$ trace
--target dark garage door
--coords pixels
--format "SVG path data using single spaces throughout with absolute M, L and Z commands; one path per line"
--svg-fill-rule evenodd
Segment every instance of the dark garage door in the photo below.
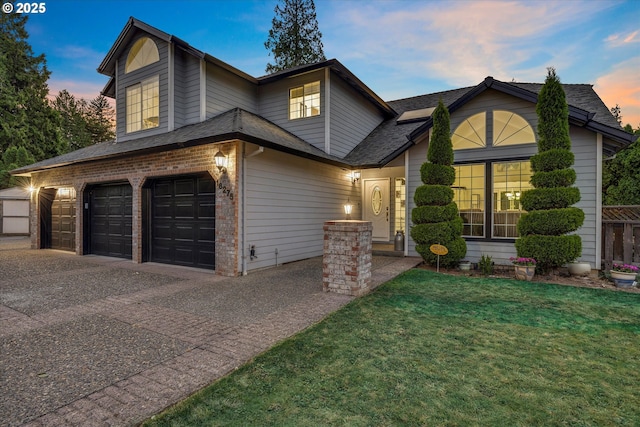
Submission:
M 151 210 L 150 227 L 151 247 L 150 260 L 157 262 L 211 269 L 215 269 L 215 181 L 208 175 L 203 176 L 187 176 L 166 178 L 154 180 L 151 186 Z
M 60 250 L 75 251 L 75 222 L 76 208 L 75 210 L 76 196 L 75 189 L 71 188 L 59 188 L 51 206 L 51 248 Z
M 90 253 L 100 255 L 130 259 L 132 258 L 132 189 L 130 185 L 121 183 L 100 185 L 91 188 L 89 197 L 90 201 L 89 213 L 90 219 L 89 223 L 90 231 Z

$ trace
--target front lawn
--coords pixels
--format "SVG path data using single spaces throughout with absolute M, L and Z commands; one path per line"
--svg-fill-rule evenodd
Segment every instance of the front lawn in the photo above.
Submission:
M 640 294 L 499 279 L 469 278 L 413 269 L 366 296 L 356 300 L 317 325 L 280 344 L 228 376 L 145 424 L 150 426 L 241 425 L 313 426 L 328 425 L 350 426 L 391 425 L 493 425 L 497 426 L 568 425 L 640 425 Z

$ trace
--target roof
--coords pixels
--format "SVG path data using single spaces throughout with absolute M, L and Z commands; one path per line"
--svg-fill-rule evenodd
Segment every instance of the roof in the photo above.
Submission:
M 398 113 L 397 117 L 383 122 L 343 159 L 349 163 L 366 167 L 382 167 L 418 141 L 420 136 L 426 134 L 433 124 L 431 117 L 401 122 L 397 120 L 404 112 L 424 109 L 436 106 L 440 98 L 447 107 L 450 114 L 486 90 L 493 89 L 535 103 L 543 83 L 526 83 L 502 82 L 489 77 L 476 86 L 446 91 L 388 102 L 391 107 Z M 603 148 L 606 155 L 611 155 L 633 142 L 634 137 L 622 128 L 593 89 L 592 85 L 584 84 L 563 84 L 569 111 L 569 121 L 573 124 L 604 135 L 608 140 Z
M 263 118 L 239 108 L 235 108 L 203 122 L 182 127 L 167 133 L 120 142 L 110 141 L 96 144 L 10 171 L 14 175 L 27 175 L 32 172 L 93 161 L 166 151 L 181 148 L 233 140 L 242 140 L 299 156 L 338 165 L 345 165 L 340 159 L 330 155 Z

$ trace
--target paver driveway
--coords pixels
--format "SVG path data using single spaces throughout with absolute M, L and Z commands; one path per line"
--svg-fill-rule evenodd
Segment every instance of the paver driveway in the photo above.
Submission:
M 236 278 L 220 278 L 206 271 L 154 264 L 135 264 L 129 261 L 90 256 L 81 257 L 58 251 L 37 251 L 28 249 L 28 239 L 0 238 L 0 426 L 107 425 L 134 425 L 226 374 L 279 341 L 318 321 L 352 299 L 347 296 L 322 292 L 322 258 L 315 258 Z M 373 280 L 378 284 L 415 265 L 417 259 L 374 257 Z

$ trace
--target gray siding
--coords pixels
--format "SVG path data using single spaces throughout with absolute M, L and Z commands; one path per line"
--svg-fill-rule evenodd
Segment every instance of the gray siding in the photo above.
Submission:
M 581 208 L 585 213 L 585 223 L 576 233 L 582 237 L 583 253 L 579 260 L 589 262 L 594 266 L 600 265 L 596 261 L 596 246 L 600 230 L 597 224 L 597 209 L 601 208 L 597 203 L 597 193 L 599 189 L 596 177 L 598 171 L 596 134 L 571 126 L 570 133 L 575 160 L 574 168 L 577 174 L 576 186 L 580 188 L 582 199 L 576 206 Z M 478 112 L 496 109 L 513 111 L 521 115 L 530 123 L 537 135 L 537 117 L 535 113 L 535 105 L 494 91 L 486 91 L 451 115 L 451 127 L 453 131 L 463 119 Z M 468 162 L 520 158 L 527 158 L 537 153 L 537 144 L 454 151 L 455 162 Z M 483 254 L 490 255 L 497 264 L 509 264 L 509 258 L 516 255 L 514 243 L 509 241 L 467 239 L 467 259 L 476 263 Z M 413 195 L 417 187 L 421 184 L 420 167 L 426 158 L 428 144 L 424 142 L 411 148 L 409 152 L 408 190 L 409 213 L 415 206 Z M 418 255 L 415 251 L 415 243 L 409 238 L 409 255 Z
M 355 91 L 336 75 L 332 74 L 330 78 L 330 154 L 340 157 L 346 156 L 360 142 L 375 129 L 382 120 L 382 114 L 368 101 Z
M 174 68 L 175 72 L 175 87 L 174 91 L 175 105 L 175 127 L 177 128 L 186 125 L 200 122 L 200 61 L 196 58 L 176 48 Z
M 258 114 L 271 121 L 318 148 L 324 151 L 325 147 L 325 119 L 326 115 L 324 70 L 311 73 L 289 79 L 285 79 L 259 87 L 259 97 L 260 101 Z M 321 112 L 319 116 L 293 120 L 289 120 L 288 114 L 289 102 L 289 89 L 300 86 L 315 81 L 320 81 Z
M 323 255 L 323 223 L 328 220 L 345 219 L 343 207 L 349 197 L 354 204 L 353 218 L 360 218 L 359 196 L 358 187 L 352 184 L 347 175 L 347 171 L 339 168 L 266 149 L 264 153 L 247 159 L 246 180 L 246 205 L 244 206 L 246 218 L 246 249 L 255 244 L 257 259 L 247 260 L 248 270 L 275 266 L 277 249 L 277 263 L 284 263 Z
M 151 135 L 160 134 L 168 131 L 168 44 L 150 35 L 144 34 L 152 39 L 156 43 L 159 53 L 159 61 L 155 63 L 126 74 L 124 73 L 126 58 L 132 45 L 138 38 L 133 39 L 118 62 L 117 73 L 116 113 L 117 117 L 117 123 L 116 134 L 118 141 L 123 141 Z M 152 129 L 139 131 L 129 134 L 126 133 L 126 88 L 156 75 L 159 75 L 159 92 L 160 96 L 159 109 L 159 127 Z
M 227 71 L 207 62 L 206 69 L 206 117 L 210 118 L 225 112 L 231 109 L 238 107 L 253 113 L 257 113 L 257 90 L 255 85 Z

